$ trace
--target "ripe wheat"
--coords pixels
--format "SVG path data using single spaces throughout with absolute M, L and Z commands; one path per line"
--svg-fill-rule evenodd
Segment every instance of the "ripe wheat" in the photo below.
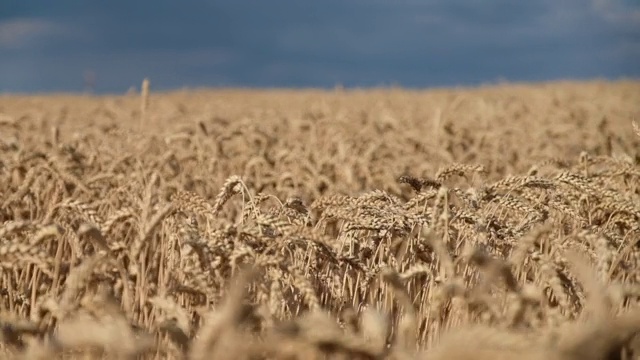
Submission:
M 141 96 L 80 97 L 64 96 L 0 96 L 0 348 L 3 358 L 120 359 L 543 359 L 639 359 L 640 349 L 640 131 L 632 120 L 640 114 L 639 82 L 509 85 L 482 88 L 417 92 L 398 90 L 340 91 L 192 91 L 150 95 L 148 81 L 143 83 Z

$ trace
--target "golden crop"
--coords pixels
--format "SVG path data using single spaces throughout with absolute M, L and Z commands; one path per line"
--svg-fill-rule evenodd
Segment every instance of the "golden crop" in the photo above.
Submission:
M 0 354 L 5 358 L 38 359 L 268 359 L 551 359 L 640 359 L 640 351 L 640 181 L 640 83 L 636 81 L 496 85 L 478 88 L 419 91 L 392 89 L 316 91 L 203 90 L 154 94 L 147 82 L 142 96 L 0 96 Z

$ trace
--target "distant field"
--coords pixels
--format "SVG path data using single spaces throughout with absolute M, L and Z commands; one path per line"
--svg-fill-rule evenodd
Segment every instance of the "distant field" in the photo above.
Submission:
M 68 95 L 0 96 L 0 355 L 28 359 L 75 358 L 222 359 L 640 359 L 640 187 L 640 81 L 495 85 L 477 88 L 412 91 L 397 89 L 315 91 L 204 90 L 101 97 Z

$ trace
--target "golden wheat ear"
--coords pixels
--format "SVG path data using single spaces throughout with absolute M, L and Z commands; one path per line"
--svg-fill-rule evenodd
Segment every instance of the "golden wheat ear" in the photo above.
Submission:
M 451 330 L 447 333 L 443 334 L 438 344 L 426 351 L 420 359 L 425 360 L 532 360 L 556 360 L 543 343 L 541 337 L 531 333 L 505 330 L 483 325 L 475 325 Z
M 555 354 L 559 360 L 597 360 L 620 359 L 624 348 L 629 344 L 631 340 L 640 330 L 640 309 L 629 310 L 617 316 L 613 314 L 613 306 L 607 286 L 599 281 L 595 269 L 583 253 L 575 249 L 571 249 L 565 252 L 565 256 L 573 273 L 581 284 L 586 294 L 586 302 L 578 319 L 562 326 L 559 332 L 560 336 L 555 347 Z
M 640 330 L 640 310 L 633 310 L 615 317 L 598 321 L 576 322 L 563 326 L 560 339 L 556 346 L 556 355 L 558 360 L 610 360 L 621 359 L 621 355 L 625 348 L 630 345 L 634 337 Z
M 244 321 L 248 314 L 249 309 L 243 301 L 245 296 L 246 288 L 252 279 L 258 274 L 258 270 L 250 268 L 241 270 L 231 281 L 231 285 L 224 301 L 218 309 L 210 311 L 205 317 L 204 324 L 199 330 L 190 347 L 189 354 L 189 358 L 193 360 L 204 360 L 209 359 L 212 354 L 222 355 L 228 344 L 224 344 L 225 339 L 231 341 L 237 340 L 236 327 Z
M 570 249 L 565 252 L 565 256 L 574 275 L 582 285 L 586 296 L 586 302 L 581 313 L 581 318 L 592 317 L 597 321 L 609 318 L 611 316 L 612 306 L 611 300 L 608 296 L 607 286 L 599 281 L 595 270 L 587 257 L 581 252 L 576 249 Z

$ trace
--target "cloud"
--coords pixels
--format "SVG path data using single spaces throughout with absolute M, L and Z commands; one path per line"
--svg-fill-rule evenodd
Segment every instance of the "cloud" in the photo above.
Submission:
M 68 33 L 68 29 L 64 25 L 44 19 L 34 18 L 15 18 L 2 21 L 0 21 L 0 49 L 5 48 L 19 48 L 27 46 L 36 42 L 45 40 L 54 36 L 59 36 Z
M 98 74 L 97 91 L 123 91 L 144 77 L 151 77 L 154 88 L 215 85 L 262 86 L 331 86 L 338 82 L 348 86 L 366 86 L 393 82 L 408 86 L 475 84 L 502 77 L 515 81 L 602 77 L 639 76 L 640 42 L 637 0 L 539 0 L 530 2 L 461 0 L 325 0 L 321 3 L 295 0 L 232 0 L 196 0 L 180 3 L 169 0 L 144 1 L 78 2 L 74 0 L 59 0 L 52 9 L 45 0 L 32 0 L 29 5 L 0 15 L 0 77 L 8 90 L 73 90 L 82 86 L 82 71 L 89 69 Z
M 48 50 L 41 56 L 25 56 L 20 52 L 15 52 L 4 55 L 0 52 L 0 93 L 4 88 L 8 91 L 13 84 L 20 84 L 19 91 L 53 91 L 61 89 L 81 90 L 83 86 L 83 76 L 85 72 L 92 72 L 96 78 L 96 91 L 105 92 L 123 92 L 133 86 L 138 86 L 144 77 L 150 77 L 154 91 L 188 86 L 193 87 L 209 85 L 234 85 L 234 75 L 241 70 L 236 70 L 237 55 L 232 51 L 222 48 L 184 50 L 162 49 L 129 50 L 114 52 L 107 51 L 95 52 L 77 52 L 70 56 L 65 52 L 59 52 L 55 49 Z
M 630 26 L 639 29 L 640 27 L 640 6 L 624 0 L 592 0 L 591 4 L 594 11 L 600 15 L 605 20 L 611 23 L 613 23 Z

